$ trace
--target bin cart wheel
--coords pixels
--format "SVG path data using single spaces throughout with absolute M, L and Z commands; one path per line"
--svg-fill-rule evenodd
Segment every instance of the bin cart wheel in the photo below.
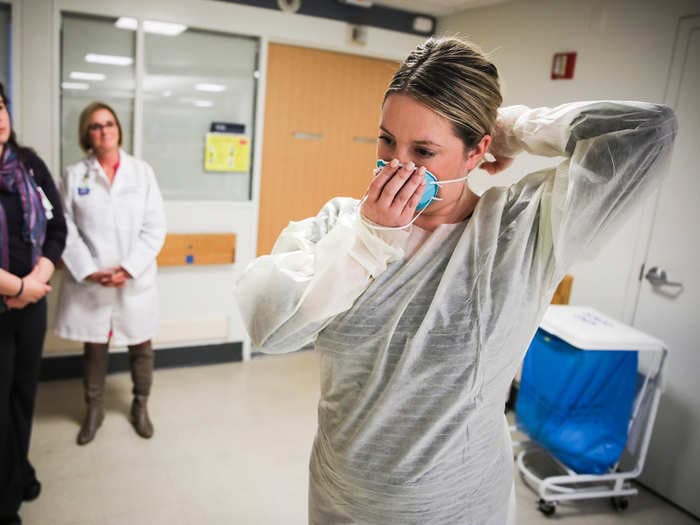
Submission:
M 538 508 L 540 512 L 541 512 L 546 516 L 551 516 L 555 513 L 556 509 L 556 505 L 541 498 L 538 503 Z
M 616 497 L 611 497 L 611 503 L 613 507 L 616 511 L 621 512 L 627 509 L 629 505 L 629 500 L 625 497 L 620 496 Z

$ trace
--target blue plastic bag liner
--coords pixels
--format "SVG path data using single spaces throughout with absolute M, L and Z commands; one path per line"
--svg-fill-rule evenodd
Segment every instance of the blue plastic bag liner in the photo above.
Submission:
M 625 446 L 629 421 L 632 413 L 638 364 L 638 351 L 594 351 L 580 350 L 559 338 L 540 329 L 536 334 L 525 357 L 516 405 L 516 420 L 519 427 L 551 454 L 568 467 L 580 474 L 600 474 L 608 472 L 619 459 Z

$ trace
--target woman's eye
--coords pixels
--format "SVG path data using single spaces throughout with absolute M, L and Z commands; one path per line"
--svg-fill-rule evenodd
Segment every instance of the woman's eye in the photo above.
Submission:
M 422 157 L 433 157 L 435 153 L 431 151 L 426 149 L 420 148 L 418 148 L 415 150 L 418 155 Z
M 386 144 L 390 144 L 393 142 L 391 137 L 390 137 L 386 135 L 380 135 L 379 138 L 380 141 Z

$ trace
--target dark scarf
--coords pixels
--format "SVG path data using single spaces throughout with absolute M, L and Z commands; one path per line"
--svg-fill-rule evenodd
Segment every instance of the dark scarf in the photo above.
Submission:
M 19 160 L 16 149 L 5 143 L 5 145 L 0 166 L 0 191 L 4 191 L 12 194 L 17 193 L 20 199 L 23 216 L 22 233 L 22 239 L 31 245 L 31 265 L 34 266 L 40 258 L 45 237 L 47 220 L 42 200 L 31 170 L 28 172 L 24 164 Z M 7 225 L 7 219 L 4 209 L 0 204 L 0 268 L 9 270 L 9 245 Z

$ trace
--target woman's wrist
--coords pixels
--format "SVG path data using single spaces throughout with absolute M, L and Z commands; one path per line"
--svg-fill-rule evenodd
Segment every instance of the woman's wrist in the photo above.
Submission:
M 22 294 L 24 290 L 24 280 L 23 278 L 19 278 L 20 282 L 19 289 L 17 293 L 12 297 L 14 298 L 19 298 Z
M 54 273 L 55 267 L 54 263 L 46 257 L 42 256 L 37 264 L 35 268 L 37 278 L 44 283 L 48 282 Z
M 522 115 L 529 109 L 527 106 L 519 105 L 499 108 L 498 115 L 495 128 L 492 134 L 492 142 L 490 151 L 494 156 L 513 157 L 523 150 L 523 145 L 514 132 L 514 128 L 518 118 Z

